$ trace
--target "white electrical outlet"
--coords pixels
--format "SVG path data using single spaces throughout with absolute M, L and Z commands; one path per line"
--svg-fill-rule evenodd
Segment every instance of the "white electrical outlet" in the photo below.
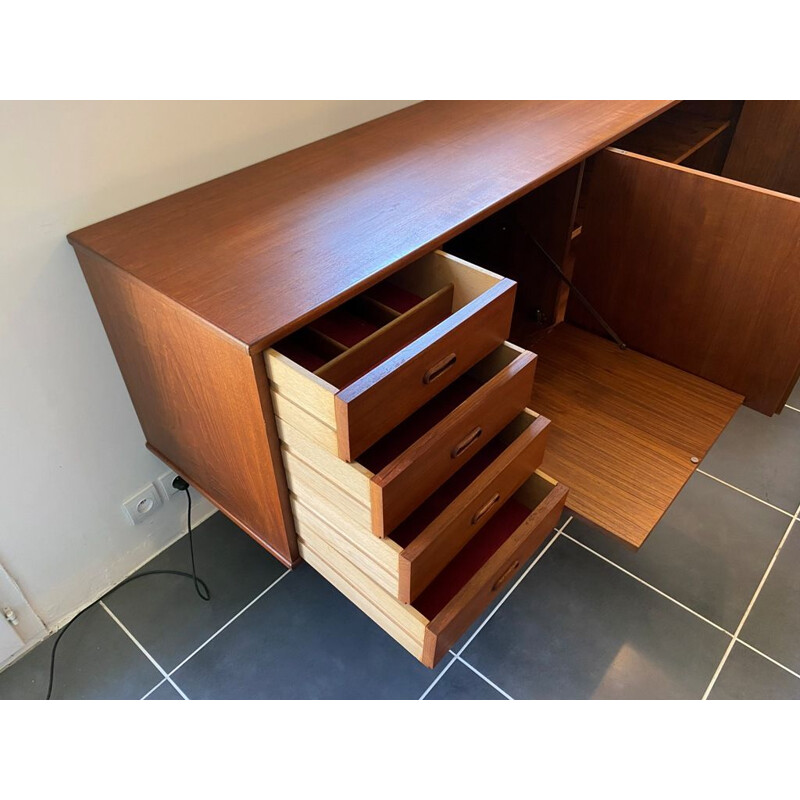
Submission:
M 157 478 L 155 483 L 159 488 L 164 499 L 167 500 L 173 495 L 180 491 L 172 485 L 173 480 L 177 477 L 177 473 L 170 470 Z
M 125 501 L 122 505 L 123 509 L 129 520 L 134 525 L 139 524 L 150 516 L 162 506 L 162 500 L 154 483 L 151 483 L 134 496 Z

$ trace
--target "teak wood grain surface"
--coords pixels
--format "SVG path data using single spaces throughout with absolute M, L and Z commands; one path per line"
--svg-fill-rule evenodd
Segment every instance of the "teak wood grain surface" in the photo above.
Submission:
M 768 415 L 779 411 L 797 378 L 800 362 L 800 199 L 613 149 L 597 157 L 573 281 L 628 346 L 745 396 L 745 404 Z M 578 303 L 570 299 L 567 318 L 593 331 L 599 328 Z
M 412 603 L 418 596 L 451 561 L 469 540 L 475 536 L 509 498 L 535 471 L 541 463 L 545 449 L 548 420 L 540 415 L 451 503 L 428 525 L 419 534 L 399 555 L 399 597 L 403 602 Z
M 413 442 L 384 469 L 374 476 L 370 483 L 373 531 L 379 536 L 387 535 L 519 413 L 525 408 L 535 373 L 536 356 L 529 352 L 521 352 L 515 358 L 475 391 L 439 423 Z
M 516 286 L 513 281 L 503 279 L 480 296 L 426 332 L 400 351 L 390 356 L 370 371 L 337 393 L 334 398 L 339 456 L 350 462 L 395 427 L 503 342 L 510 331 Z
M 530 406 L 551 419 L 542 469 L 570 488 L 569 508 L 636 547 L 640 546 L 696 468 L 691 457 L 702 458 L 741 404 L 742 397 L 699 378 L 631 350 L 622 350 L 612 342 L 563 322 L 537 343 L 538 365 Z
M 434 666 L 458 639 L 480 613 L 515 575 L 557 525 L 569 491 L 563 484 L 556 484 L 536 506 L 531 506 L 531 512 L 513 533 L 461 588 L 431 621 L 425 630 L 422 660 L 428 666 Z M 454 562 L 452 566 L 458 569 L 458 564 Z
M 297 561 L 298 553 L 263 358 L 247 354 L 178 305 L 129 277 L 90 252 L 78 251 L 79 259 L 150 449 L 287 566 Z
M 681 164 L 730 127 L 730 119 L 710 117 L 685 108 L 683 104 L 669 110 L 646 125 L 639 128 L 615 144 L 615 147 L 651 157 L 670 163 Z
M 368 372 L 382 361 L 445 319 L 450 313 L 452 308 L 453 286 L 449 285 L 422 301 L 411 309 L 398 316 L 315 371 L 317 375 L 335 386 L 342 387 L 351 383 Z
M 255 353 L 450 238 L 472 224 L 585 158 L 670 106 L 672 101 L 468 101 L 421 103 L 74 232 L 68 240 L 93 251 L 225 333 Z
M 783 101 L 746 101 L 722 172 L 725 177 L 800 197 L 800 101 Z

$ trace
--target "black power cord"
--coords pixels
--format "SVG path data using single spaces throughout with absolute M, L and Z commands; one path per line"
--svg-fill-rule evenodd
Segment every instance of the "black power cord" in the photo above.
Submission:
M 151 570 L 128 577 L 84 609 L 62 628 L 56 639 L 51 652 L 49 681 L 46 699 L 50 701 L 53 687 L 56 652 L 61 639 L 70 627 L 86 612 L 124 586 L 138 579 L 154 575 L 175 575 L 192 579 L 194 583 L 195 591 L 203 601 L 209 601 L 211 597 L 207 584 L 197 576 L 193 540 L 193 532 L 191 522 L 192 501 L 188 483 L 181 476 L 176 476 L 172 483 L 173 487 L 186 493 L 187 501 L 187 524 L 191 561 L 191 573 L 173 570 Z

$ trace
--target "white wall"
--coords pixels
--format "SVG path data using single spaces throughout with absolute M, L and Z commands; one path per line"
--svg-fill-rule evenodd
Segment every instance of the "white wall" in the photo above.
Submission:
M 398 101 L 262 102 L 0 102 L 0 487 L 0 562 L 14 578 L 43 622 L 52 627 L 135 569 L 184 531 L 185 501 L 181 494 L 137 528 L 125 523 L 119 504 L 166 470 L 144 447 L 144 438 L 75 257 L 64 237 L 68 232 L 407 105 Z M 212 510 L 204 500 L 198 504 L 197 519 Z

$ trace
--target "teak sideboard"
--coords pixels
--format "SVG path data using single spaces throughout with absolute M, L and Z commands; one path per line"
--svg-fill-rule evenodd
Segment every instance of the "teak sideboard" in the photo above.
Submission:
M 566 505 L 574 512 L 638 548 L 742 402 L 766 415 L 780 412 L 800 370 L 800 103 L 793 101 L 424 102 L 74 232 L 70 236 L 151 450 L 287 566 L 305 560 L 416 657 L 433 667 L 550 534 Z

